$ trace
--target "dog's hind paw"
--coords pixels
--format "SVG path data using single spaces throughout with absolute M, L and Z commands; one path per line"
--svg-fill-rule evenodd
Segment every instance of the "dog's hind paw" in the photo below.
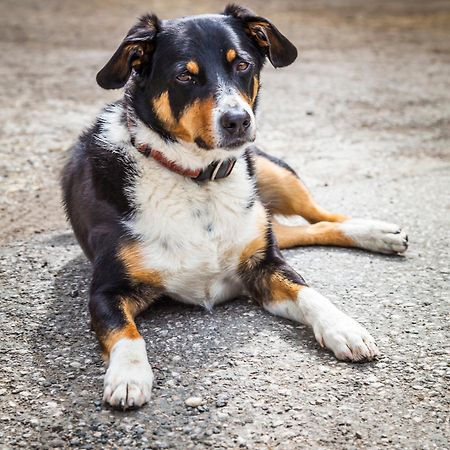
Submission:
M 397 225 L 385 222 L 375 220 L 357 219 L 351 219 L 341 224 L 341 231 L 348 237 L 353 240 L 357 247 L 371 251 L 387 254 L 400 254 L 405 252 L 408 247 L 408 235 Z
M 104 379 L 104 388 L 103 401 L 116 408 L 125 410 L 129 408 L 138 407 L 142 406 L 150 400 L 153 380 L 153 372 L 147 360 L 145 349 L 145 345 L 142 339 L 133 340 L 123 339 L 115 345 L 111 355 L 110 363 Z

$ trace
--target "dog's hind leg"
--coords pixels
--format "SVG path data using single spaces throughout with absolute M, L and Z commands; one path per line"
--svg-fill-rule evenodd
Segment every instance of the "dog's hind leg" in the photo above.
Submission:
M 280 248 L 286 248 L 309 245 L 327 245 L 347 247 L 356 247 L 372 251 L 389 254 L 402 253 L 407 250 L 408 240 L 406 233 L 397 225 L 376 220 L 354 219 L 341 214 L 331 213 L 318 205 L 293 169 L 284 162 L 255 149 L 255 163 L 258 189 L 262 202 L 272 215 L 277 214 L 289 216 L 294 215 L 302 216 L 313 225 L 293 226 L 283 225 L 274 218 L 274 229 Z
M 273 229 L 280 248 L 284 249 L 299 246 L 319 245 L 360 248 L 376 252 L 388 254 L 400 254 L 406 251 L 408 243 L 408 238 L 405 232 L 400 229 L 397 225 L 379 221 L 359 219 L 351 219 L 343 223 L 329 222 L 320 222 L 310 225 L 291 226 L 279 223 L 277 220 L 273 220 Z
M 329 348 L 338 359 L 354 361 L 371 360 L 378 354 L 378 350 L 372 337 L 361 325 L 334 306 L 330 301 L 313 289 L 308 286 L 301 276 L 294 271 L 283 259 L 269 226 L 259 239 L 251 243 L 241 256 L 240 273 L 245 286 L 250 295 L 271 313 L 285 318 L 303 323 L 311 327 L 317 340 L 321 346 Z
M 137 314 L 147 307 L 152 300 L 159 296 L 162 290 L 160 277 L 155 272 L 144 269 L 139 260 L 138 249 L 134 243 L 116 248 L 106 246 L 107 250 L 93 259 L 94 271 L 90 294 L 89 307 L 92 320 L 92 326 L 103 348 L 105 357 L 108 361 L 108 367 L 104 381 L 104 391 L 103 400 L 113 406 L 124 409 L 141 406 L 150 399 L 153 377 L 153 373 L 148 361 L 144 340 L 137 329 L 134 319 Z
M 317 204 L 314 200 L 311 194 L 293 169 L 284 162 L 255 148 L 255 164 L 256 170 L 257 186 L 262 202 L 271 214 L 279 214 L 288 216 L 293 215 L 298 215 L 303 217 L 310 223 L 315 223 L 323 221 L 332 222 L 343 222 L 349 218 L 345 215 L 333 213 L 326 210 Z

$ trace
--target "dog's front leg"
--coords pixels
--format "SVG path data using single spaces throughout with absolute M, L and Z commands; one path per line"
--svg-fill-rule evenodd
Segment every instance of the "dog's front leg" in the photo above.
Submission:
M 271 313 L 288 319 L 303 323 L 311 327 L 319 344 L 331 350 L 338 359 L 353 361 L 373 360 L 379 352 L 372 336 L 357 322 L 341 311 L 327 299 L 312 288 L 307 286 L 305 282 L 283 259 L 275 243 L 269 243 L 265 249 L 260 249 L 241 263 L 241 272 L 244 283 L 251 296 L 262 304 L 265 309 Z
M 92 325 L 103 348 L 108 365 L 104 380 L 104 388 L 103 401 L 115 407 L 123 409 L 141 406 L 150 400 L 153 379 L 153 373 L 148 361 L 144 340 L 137 329 L 134 321 L 134 317 L 139 306 L 135 295 L 121 293 L 117 290 L 111 290 L 111 286 L 102 285 L 91 292 L 89 305 L 92 321 Z
M 104 355 L 108 362 L 108 366 L 104 381 L 104 391 L 103 400 L 113 406 L 124 409 L 141 406 L 150 400 L 153 378 L 153 373 L 148 361 L 144 340 L 137 329 L 134 318 L 162 293 L 161 279 L 156 272 L 145 268 L 136 245 L 122 246 L 119 252 L 107 253 L 98 257 L 94 263 L 94 271 L 90 294 L 89 306 L 93 327 L 104 351 Z
M 301 286 L 294 298 L 274 298 L 273 296 L 263 304 L 264 308 L 271 313 L 285 318 L 303 323 L 311 327 L 319 344 L 332 350 L 336 357 L 341 360 L 357 361 L 372 360 L 379 353 L 373 338 L 359 323 L 341 311 L 326 298 L 311 287 Z

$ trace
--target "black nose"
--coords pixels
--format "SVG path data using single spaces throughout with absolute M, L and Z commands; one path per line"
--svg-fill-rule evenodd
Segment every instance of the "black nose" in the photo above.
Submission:
M 250 115 L 245 111 L 240 111 L 232 110 L 224 113 L 221 118 L 220 122 L 222 127 L 231 135 L 236 136 L 242 135 L 250 125 Z

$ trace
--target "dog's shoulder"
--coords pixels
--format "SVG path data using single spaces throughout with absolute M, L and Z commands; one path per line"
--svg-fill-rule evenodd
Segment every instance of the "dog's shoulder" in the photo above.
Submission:
M 82 200 L 85 202 L 92 202 L 96 199 L 105 202 L 121 216 L 129 214 L 133 207 L 127 196 L 126 192 L 130 185 L 134 184 L 137 173 L 137 168 L 135 160 L 129 150 L 129 138 L 126 133 L 121 102 L 116 102 L 106 106 L 101 112 L 92 125 L 83 132 L 75 143 L 69 150 L 66 163 L 62 171 L 62 184 L 64 195 L 64 202 L 66 206 L 76 206 L 72 204 L 81 200 L 74 190 L 83 191 Z

